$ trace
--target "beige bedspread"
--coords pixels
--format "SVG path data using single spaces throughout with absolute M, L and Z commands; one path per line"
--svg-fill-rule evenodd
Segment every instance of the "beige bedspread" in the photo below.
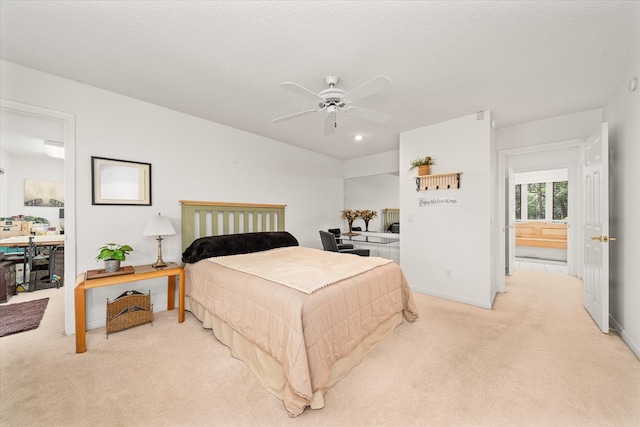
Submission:
M 282 365 L 286 381 L 283 399 L 287 411 L 293 416 L 300 414 L 310 403 L 313 393 L 317 390 L 326 390 L 330 371 L 335 362 L 350 353 L 354 347 L 386 320 L 400 311 L 408 322 L 413 322 L 418 316 L 410 289 L 399 266 L 394 263 L 387 263 L 361 274 L 320 289 L 310 295 L 250 274 L 244 273 L 204 260 L 186 267 L 186 294 L 192 298 L 275 359 Z M 319 258 L 328 252 L 318 250 L 312 255 Z M 346 258 L 353 256 L 341 254 Z
M 295 246 L 274 249 L 247 254 L 226 256 L 210 258 L 210 261 L 235 270 L 251 274 L 278 283 L 285 285 L 305 293 L 310 294 L 323 287 L 368 271 L 376 267 L 392 262 L 388 259 L 377 257 L 359 257 L 355 255 L 348 256 L 334 252 L 329 252 L 318 255 L 319 250 L 311 248 Z

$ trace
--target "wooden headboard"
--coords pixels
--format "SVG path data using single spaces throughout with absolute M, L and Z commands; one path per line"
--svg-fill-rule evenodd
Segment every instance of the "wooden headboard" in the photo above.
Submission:
M 250 232 L 269 231 L 285 231 L 285 205 L 237 203 L 179 200 L 182 206 L 181 220 L 182 246 L 182 252 L 196 239 L 202 237 Z

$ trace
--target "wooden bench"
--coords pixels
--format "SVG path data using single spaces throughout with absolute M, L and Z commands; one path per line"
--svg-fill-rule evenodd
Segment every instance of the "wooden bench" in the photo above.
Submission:
M 524 246 L 548 248 L 563 249 L 567 248 L 567 223 L 554 223 L 539 221 L 529 221 L 516 224 L 516 246 Z

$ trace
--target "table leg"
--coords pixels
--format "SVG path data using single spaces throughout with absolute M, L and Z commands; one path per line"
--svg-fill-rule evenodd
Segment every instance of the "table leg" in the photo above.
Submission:
M 86 308 L 84 278 L 83 276 L 81 283 L 78 283 L 74 291 L 75 307 L 76 353 L 82 353 L 86 352 Z
M 179 323 L 183 323 L 185 319 L 185 282 L 184 271 L 181 271 L 179 275 Z
M 175 307 L 175 277 L 173 274 L 172 276 L 168 276 L 168 293 L 167 310 L 173 310 Z

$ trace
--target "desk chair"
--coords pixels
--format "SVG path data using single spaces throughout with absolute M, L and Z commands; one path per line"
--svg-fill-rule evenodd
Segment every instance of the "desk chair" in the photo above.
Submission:
M 328 229 L 328 231 L 334 235 L 339 250 L 350 249 L 354 249 L 354 245 L 350 243 L 344 243 L 340 236 L 341 236 L 341 230 L 337 228 Z
M 370 250 L 368 249 L 344 249 L 340 250 L 336 241 L 334 234 L 323 230 L 319 230 L 320 237 L 322 242 L 323 248 L 325 251 L 329 251 L 341 253 L 353 254 L 361 256 L 369 256 Z

